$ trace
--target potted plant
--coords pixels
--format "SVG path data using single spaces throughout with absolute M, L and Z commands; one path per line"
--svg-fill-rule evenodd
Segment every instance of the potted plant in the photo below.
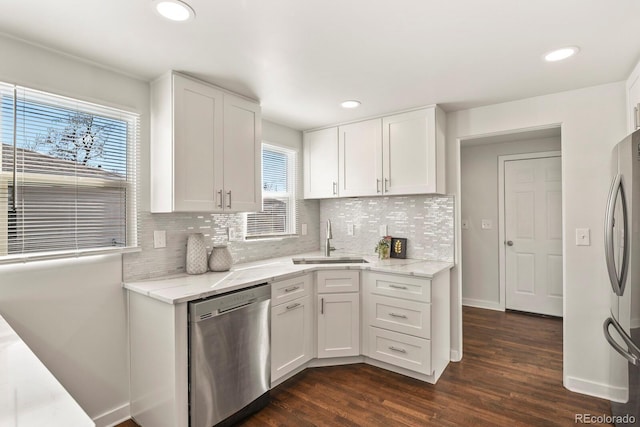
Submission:
M 391 236 L 385 236 L 380 239 L 376 245 L 375 250 L 375 251 L 378 255 L 379 259 L 385 259 L 389 258 L 390 254 L 391 238 Z

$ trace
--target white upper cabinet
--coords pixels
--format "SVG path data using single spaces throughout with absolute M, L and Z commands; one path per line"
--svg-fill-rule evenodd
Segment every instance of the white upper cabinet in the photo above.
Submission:
M 261 122 L 260 107 L 257 103 L 232 95 L 205 83 L 171 72 L 151 84 L 151 212 L 220 212 L 257 211 L 261 209 Z
M 627 93 L 627 105 L 629 129 L 630 132 L 640 128 L 640 61 L 631 74 L 626 83 Z
M 445 114 L 438 106 L 398 114 L 305 133 L 305 171 L 305 198 L 354 197 L 367 196 L 445 193 L 445 143 L 444 136 Z M 333 149 L 329 152 L 328 147 L 334 144 L 337 132 L 337 158 Z M 333 171 L 334 163 L 338 165 L 338 175 Z
M 303 151 L 304 165 L 304 198 L 330 198 L 338 196 L 338 132 L 336 127 L 304 133 L 304 147 Z
M 395 115 L 383 118 L 383 193 L 387 195 L 420 194 L 425 193 L 444 193 L 444 112 L 437 107 L 419 110 Z
M 262 211 L 261 162 L 261 110 L 259 104 L 225 93 L 224 106 L 224 152 L 222 157 L 224 166 L 224 177 L 223 184 L 225 196 L 225 210 L 248 212 Z
M 340 197 L 373 196 L 382 194 L 382 119 L 374 119 L 338 127 L 339 141 L 339 193 Z

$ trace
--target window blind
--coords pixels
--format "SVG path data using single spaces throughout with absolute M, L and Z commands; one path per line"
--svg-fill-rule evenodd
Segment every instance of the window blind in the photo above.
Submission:
M 0 261 L 48 254 L 84 251 L 137 245 L 136 185 L 139 131 L 139 116 L 133 113 L 16 86 L 0 83 L 0 164 Z
M 263 143 L 262 148 L 262 186 L 263 208 L 261 212 L 257 213 L 247 214 L 247 228 L 246 235 L 247 239 L 279 236 L 295 234 L 296 230 L 296 203 L 295 199 L 296 189 L 296 153 L 292 150 Z

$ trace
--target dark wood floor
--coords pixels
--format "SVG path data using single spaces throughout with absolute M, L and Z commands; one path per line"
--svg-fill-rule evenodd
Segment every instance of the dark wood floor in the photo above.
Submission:
M 610 415 L 609 402 L 570 392 L 562 386 L 562 319 L 544 318 L 517 313 L 507 313 L 464 307 L 464 356 L 462 362 L 449 364 L 436 386 L 363 364 L 308 369 L 271 391 L 271 402 L 266 408 L 243 422 L 242 426 L 418 426 L 431 425 L 454 426 L 575 426 L 574 414 Z M 123 423 L 122 427 L 134 427 Z

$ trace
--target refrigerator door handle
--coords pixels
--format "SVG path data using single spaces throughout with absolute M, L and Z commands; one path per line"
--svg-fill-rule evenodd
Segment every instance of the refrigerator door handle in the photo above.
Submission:
M 634 365 L 638 365 L 638 355 L 640 355 L 640 350 L 632 341 L 628 335 L 616 321 L 610 317 L 605 320 L 603 326 L 605 338 L 608 342 L 615 350 L 632 364 Z M 626 350 L 614 340 L 609 331 L 609 326 L 613 326 L 625 343 L 627 347 Z
M 609 194 L 605 216 L 605 255 L 607 268 L 611 285 L 615 294 L 619 296 L 623 296 L 629 264 L 629 255 L 628 216 L 627 203 L 623 180 L 621 175 L 617 174 L 612 183 Z M 620 272 L 617 271 L 614 256 L 615 244 L 614 233 L 616 200 L 619 195 L 621 201 L 623 229 L 622 236 L 624 240 L 623 245 L 622 265 Z

